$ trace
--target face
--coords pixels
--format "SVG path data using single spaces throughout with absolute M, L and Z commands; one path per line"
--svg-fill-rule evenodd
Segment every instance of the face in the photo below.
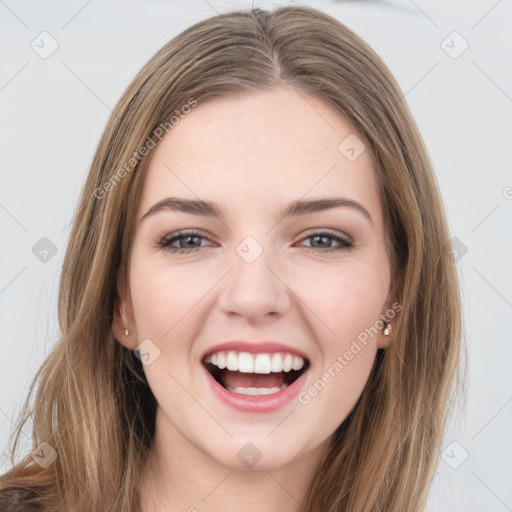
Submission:
M 385 347 L 391 338 L 383 335 L 381 317 L 393 306 L 387 301 L 390 277 L 381 199 L 369 149 L 364 150 L 350 125 L 323 100 L 302 96 L 287 88 L 269 92 L 211 100 L 197 105 L 172 129 L 155 149 L 144 183 L 132 250 L 128 283 L 119 282 L 114 325 L 115 337 L 132 350 L 140 345 L 145 374 L 159 407 L 157 422 L 175 439 L 228 467 L 244 468 L 257 459 L 257 468 L 272 469 L 289 463 L 324 444 L 352 410 L 367 381 L 378 347 Z M 208 202 L 209 207 L 191 206 L 196 201 Z M 181 201 L 164 201 L 171 197 Z

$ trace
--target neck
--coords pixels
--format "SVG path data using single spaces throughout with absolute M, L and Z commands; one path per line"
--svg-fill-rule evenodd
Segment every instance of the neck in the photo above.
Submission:
M 205 510 L 212 512 L 254 512 L 264 510 L 268 512 L 298 512 L 302 501 L 318 466 L 327 452 L 328 440 L 317 447 L 282 466 L 266 470 L 242 470 L 220 464 L 199 447 L 193 444 L 173 428 L 159 413 L 157 417 L 155 437 L 142 475 L 140 488 L 141 512 L 201 512 Z

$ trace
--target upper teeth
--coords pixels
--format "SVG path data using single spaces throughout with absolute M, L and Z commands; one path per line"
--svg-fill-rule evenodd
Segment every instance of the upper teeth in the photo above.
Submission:
M 246 352 L 226 351 L 220 351 L 205 357 L 205 362 L 211 363 L 221 369 L 226 368 L 231 371 L 237 371 L 245 373 L 251 373 L 268 374 L 272 372 L 288 372 L 292 370 L 298 370 L 302 369 L 305 363 L 304 358 L 288 353 L 263 353 L 253 354 Z

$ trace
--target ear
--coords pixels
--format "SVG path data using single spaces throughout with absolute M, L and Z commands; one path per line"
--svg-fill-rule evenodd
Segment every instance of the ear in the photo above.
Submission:
M 112 331 L 117 341 L 130 350 L 135 350 L 138 345 L 138 337 L 134 319 L 133 308 L 125 269 L 123 267 L 118 273 L 116 294 L 113 311 Z M 129 329 L 129 333 L 127 336 L 124 330 Z
M 383 328 L 379 330 L 377 337 L 377 348 L 381 348 L 384 349 L 388 348 L 391 344 L 393 336 L 393 332 L 394 324 L 393 320 L 389 320 L 385 322 Z M 390 331 L 388 335 L 384 334 L 384 330 L 387 326 Z
M 401 308 L 397 302 L 391 305 L 391 301 L 387 301 L 379 317 L 383 324 L 379 330 L 376 341 L 377 345 L 377 348 L 386 349 L 391 345 L 395 333 L 396 317 Z M 388 331 L 388 335 L 384 333 Z M 380 321 L 378 325 L 382 323 Z

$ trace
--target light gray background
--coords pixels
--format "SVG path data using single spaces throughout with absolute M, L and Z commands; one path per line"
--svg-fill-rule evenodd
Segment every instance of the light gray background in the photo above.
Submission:
M 403 89 L 431 155 L 443 195 L 456 248 L 463 295 L 468 358 L 468 397 L 466 409 L 457 410 L 444 441 L 444 451 L 429 500 L 429 511 L 496 512 L 512 510 L 512 379 L 510 370 L 512 358 L 512 274 L 510 268 L 512 249 L 512 157 L 510 149 L 512 126 L 512 4 L 511 0 L 453 1 L 436 0 L 356 1 L 318 1 L 303 2 L 335 16 L 367 41 L 385 61 Z M 56 305 L 58 278 L 76 201 L 109 113 L 136 72 L 169 39 L 196 21 L 227 10 L 250 7 L 251 3 L 219 0 L 181 2 L 157 0 L 141 1 L 0 1 L 0 137 L 1 177 L 0 200 L 1 240 L 0 297 L 2 355 L 0 363 L 0 471 L 7 468 L 4 446 L 34 373 L 56 341 L 58 332 Z M 30 44 L 42 46 L 40 33 L 46 30 L 58 43 L 57 51 L 42 59 Z M 58 250 L 44 263 L 31 250 L 42 237 L 48 237 Z M 288 3 L 257 0 L 256 7 L 273 8 Z M 458 56 L 466 41 L 470 47 Z

